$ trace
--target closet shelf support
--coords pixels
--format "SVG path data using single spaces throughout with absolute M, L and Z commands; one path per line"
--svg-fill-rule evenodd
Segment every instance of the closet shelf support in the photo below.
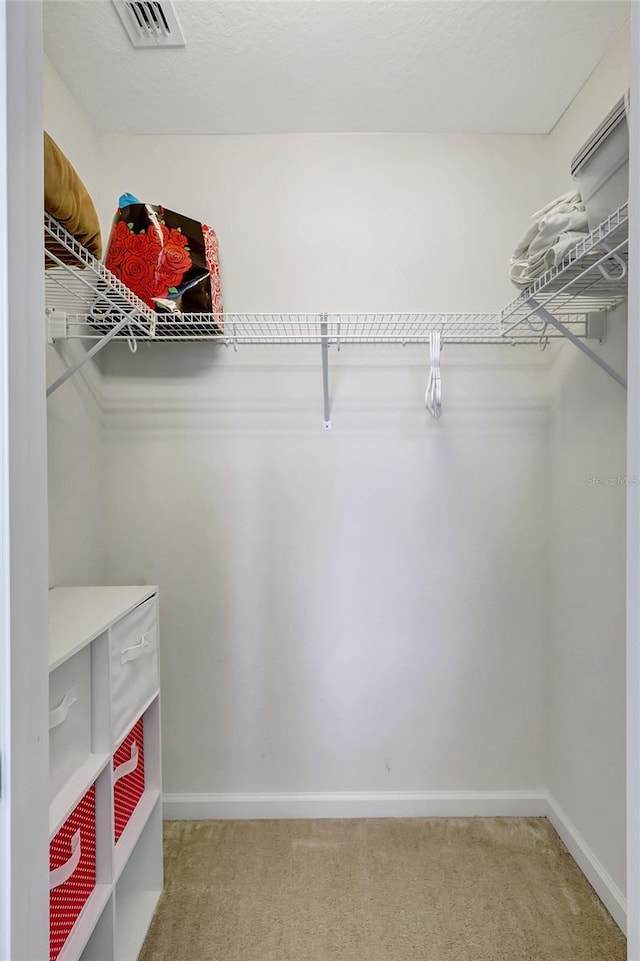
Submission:
M 51 396 L 56 390 L 70 378 L 94 356 L 126 326 L 131 324 L 133 318 L 125 316 L 86 352 L 83 357 L 64 371 L 46 390 L 47 397 Z M 61 321 L 59 317 L 52 322 L 49 317 L 49 332 L 51 340 L 61 339 L 60 329 Z M 65 335 L 62 339 L 67 339 Z
M 529 298 L 529 304 L 542 320 L 551 325 L 557 330 L 602 369 L 620 385 L 625 389 L 627 388 L 627 380 L 608 364 L 586 344 L 542 305 L 533 298 Z
M 320 318 L 320 328 L 322 363 L 323 391 L 323 430 L 331 430 L 329 388 L 328 361 L 328 347 L 329 343 L 328 330 L 328 317 L 327 313 L 321 313 Z

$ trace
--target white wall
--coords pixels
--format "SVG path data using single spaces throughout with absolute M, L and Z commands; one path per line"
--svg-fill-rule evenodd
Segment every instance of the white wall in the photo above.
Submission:
M 48 399 L 49 549 L 49 586 L 100 583 L 104 581 L 104 536 L 102 506 L 103 460 L 102 416 L 100 408 L 100 378 L 96 369 L 90 361 L 80 374 L 76 375 Z M 44 61 L 44 126 L 65 153 L 97 202 L 102 185 L 98 138 L 84 113 L 73 98 L 46 57 Z M 52 380 L 84 350 L 79 342 L 49 346 L 47 354 L 48 382 Z
M 424 412 L 427 350 L 345 349 L 332 359 L 333 432 L 322 433 L 319 351 L 160 346 L 141 347 L 134 358 L 116 347 L 104 357 L 108 574 L 110 581 L 157 582 L 161 590 L 164 782 L 168 794 L 354 791 L 528 791 L 543 785 L 541 713 L 547 543 L 547 387 L 538 350 L 446 350 L 444 384 L 448 412 L 437 425 Z M 211 222 L 220 233 L 225 301 L 230 310 L 413 309 L 493 309 L 512 296 L 504 265 L 531 211 L 549 197 L 546 139 L 527 137 L 385 136 L 104 138 L 105 177 L 114 198 L 124 189 Z
M 49 555 L 49 586 L 97 584 L 104 583 L 104 537 L 103 490 L 104 470 L 103 418 L 100 406 L 100 379 L 96 369 L 84 368 L 48 399 Z M 64 366 L 73 362 L 81 348 L 74 344 L 49 349 L 47 362 L 49 383 L 62 372 Z
M 450 411 L 439 424 L 429 421 L 421 404 L 426 372 L 415 353 L 398 367 L 340 364 L 332 433 L 321 432 L 317 358 L 303 352 L 299 365 L 242 360 L 240 370 L 228 354 L 205 383 L 177 377 L 170 386 L 158 377 L 143 387 L 133 367 L 106 381 L 109 576 L 113 581 L 157 582 L 161 588 L 164 780 L 167 793 L 482 790 L 530 789 L 542 783 L 540 715 L 542 646 L 547 611 L 539 604 L 546 584 L 547 410 L 537 391 L 538 371 L 511 370 L 511 384 L 523 397 L 515 412 L 504 401 L 508 386 L 470 396 L 465 391 L 466 369 L 446 378 Z
M 103 192 L 110 205 L 102 212 L 103 222 L 110 220 L 119 195 L 127 189 L 143 200 L 164 205 L 215 226 L 220 240 L 225 307 L 229 311 L 478 311 L 498 309 L 514 295 L 504 266 L 531 213 L 549 198 L 549 151 L 545 137 L 505 136 L 408 135 L 312 135 L 192 137 L 104 137 L 102 145 L 105 182 Z
M 104 186 L 99 136 L 94 129 L 87 115 L 77 102 L 66 86 L 48 57 L 43 55 L 43 105 L 45 129 L 61 148 L 84 183 L 100 212 L 100 201 Z
M 565 113 L 560 119 L 549 137 L 553 167 L 560 191 L 570 182 L 570 172 L 571 160 L 619 99 L 628 90 L 630 79 L 630 32 L 628 26 L 620 34 L 602 61 L 591 75 Z
M 555 801 L 621 890 L 625 890 L 625 491 L 625 391 L 579 352 L 564 350 L 556 366 L 551 444 L 550 660 L 549 664 L 547 741 L 548 747 L 548 788 Z M 623 307 L 610 319 L 608 341 L 602 353 L 616 370 L 626 370 L 626 311 Z
M 553 371 L 553 409 L 551 441 L 550 560 L 550 655 L 548 664 L 547 759 L 547 782 L 552 798 L 622 893 L 625 888 L 625 488 L 616 479 L 625 475 L 626 394 L 616 383 L 570 345 L 565 345 Z M 624 34 L 578 96 L 550 137 L 558 172 L 558 187 L 574 153 L 624 92 L 629 82 L 628 32 Z M 610 318 L 607 344 L 601 349 L 604 357 L 617 371 L 626 372 L 626 309 L 620 309 Z

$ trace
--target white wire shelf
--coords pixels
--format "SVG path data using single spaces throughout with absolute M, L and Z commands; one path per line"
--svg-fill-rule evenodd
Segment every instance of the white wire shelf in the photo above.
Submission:
M 605 326 L 594 324 L 593 314 L 604 314 L 627 298 L 628 212 L 626 203 L 571 251 L 559 265 L 545 273 L 498 313 L 323 313 L 247 313 L 191 314 L 153 311 L 112 274 L 52 217 L 45 213 L 45 295 L 51 338 L 71 338 L 93 341 L 82 360 L 64 372 L 48 389 L 49 395 L 110 340 L 169 342 L 211 342 L 231 346 L 267 344 L 318 344 L 322 346 L 324 377 L 326 383 L 326 348 L 346 344 L 429 344 L 430 334 L 439 333 L 441 344 L 475 344 L 500 345 L 537 344 L 544 347 L 549 339 L 567 337 L 623 385 L 625 380 L 608 366 L 583 342 Z
M 499 313 L 257 313 L 207 314 L 157 313 L 147 306 L 56 221 L 45 213 L 45 300 L 48 312 L 62 318 L 58 336 L 101 342 L 105 337 L 163 342 L 216 342 L 228 345 L 253 344 L 321 344 L 327 337 L 330 344 L 399 344 L 428 343 L 430 333 L 440 331 L 442 343 L 479 344 L 532 344 L 541 341 L 541 322 L 532 322 L 535 312 L 530 303 L 531 297 L 563 314 L 563 322 L 578 337 L 586 337 L 586 313 L 610 308 L 626 297 L 626 279 L 605 278 L 598 269 L 602 261 L 610 264 L 614 253 L 626 263 L 628 239 L 628 218 L 626 204 L 571 252 L 559 267 L 543 275 Z M 560 331 L 548 331 L 547 337 L 562 337 Z
M 566 315 L 601 313 L 611 310 L 627 299 L 628 237 L 628 205 L 624 204 L 569 252 L 560 264 L 544 273 L 499 313 L 504 336 L 512 336 L 523 324 L 531 331 L 540 333 L 544 325 L 536 311 L 540 305 L 566 323 Z
M 311 314 L 295 313 L 247 314 L 156 314 L 155 333 L 131 331 L 126 326 L 116 335 L 117 339 L 153 340 L 157 342 L 216 342 L 228 346 L 271 344 L 321 344 L 326 340 L 330 345 L 339 347 L 344 344 L 428 344 L 430 333 L 440 331 L 443 343 L 509 345 L 519 343 L 538 344 L 541 336 L 529 329 L 518 330 L 511 336 L 505 337 L 498 314 L 432 313 L 343 313 Z M 66 337 L 98 341 L 105 333 L 104 312 L 65 314 Z M 585 336 L 585 316 L 577 314 L 566 319 L 578 336 Z M 549 336 L 561 337 L 560 333 L 551 331 Z
M 291 344 L 320 343 L 326 335 L 331 343 L 427 343 L 431 332 L 440 331 L 443 343 L 537 343 L 542 333 L 532 300 L 563 318 L 563 323 L 578 336 L 586 336 L 585 314 L 610 310 L 627 298 L 628 212 L 626 203 L 571 251 L 559 266 L 542 275 L 498 313 L 260 313 L 204 314 L 157 313 L 147 306 L 49 215 L 45 213 L 45 236 L 58 246 L 53 250 L 45 245 L 45 303 L 65 318 L 65 337 L 99 341 L 120 325 L 115 337 L 162 341 L 212 341 L 227 344 Z

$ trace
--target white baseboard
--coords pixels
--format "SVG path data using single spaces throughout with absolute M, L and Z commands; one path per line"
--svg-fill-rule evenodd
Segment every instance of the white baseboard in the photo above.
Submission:
M 627 902 L 623 893 L 613 880 L 587 843 L 553 797 L 548 794 L 546 815 L 573 858 L 621 930 L 626 934 L 627 914 Z
M 526 791 L 484 792 L 392 792 L 249 794 L 165 794 L 163 799 L 164 815 L 166 820 L 243 819 L 406 817 L 538 816 L 546 816 L 548 803 L 545 791 Z

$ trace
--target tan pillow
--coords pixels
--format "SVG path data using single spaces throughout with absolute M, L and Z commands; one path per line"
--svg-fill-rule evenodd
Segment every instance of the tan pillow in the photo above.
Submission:
M 96 210 L 90 195 L 73 167 L 52 138 L 45 131 L 44 136 L 44 208 L 70 233 L 98 259 L 102 257 L 102 242 L 99 222 Z M 60 249 L 55 249 L 51 238 L 47 237 L 45 242 L 48 249 L 54 250 L 57 256 L 68 262 L 71 255 L 61 256 Z

